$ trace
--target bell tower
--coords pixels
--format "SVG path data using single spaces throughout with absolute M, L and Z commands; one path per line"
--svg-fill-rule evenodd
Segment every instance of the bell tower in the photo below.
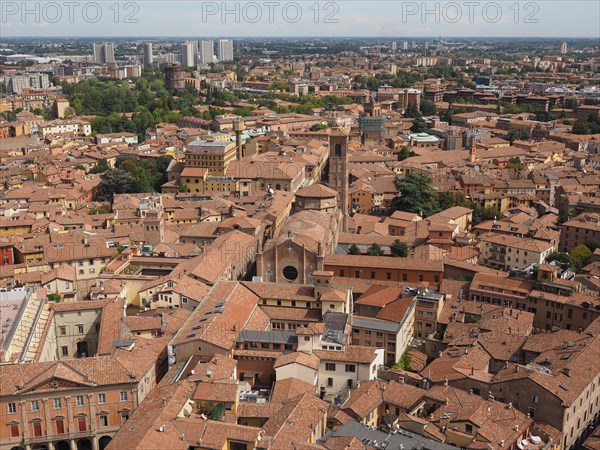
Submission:
M 328 183 L 329 187 L 337 191 L 338 195 L 337 200 L 338 204 L 338 208 L 342 213 L 342 231 L 347 232 L 348 204 L 348 157 L 347 153 L 348 145 L 348 135 L 340 130 L 331 130 L 329 141 L 329 162 Z
M 143 223 L 144 225 L 144 238 L 146 243 L 155 247 L 164 241 L 165 224 L 162 215 L 162 210 L 148 210 Z
M 375 102 L 374 98 L 370 96 L 364 104 L 364 114 L 360 116 L 359 123 L 361 138 L 361 142 L 365 145 L 370 145 L 375 146 L 382 145 L 387 131 L 386 124 L 386 117 L 381 115 L 381 108 L 379 103 Z

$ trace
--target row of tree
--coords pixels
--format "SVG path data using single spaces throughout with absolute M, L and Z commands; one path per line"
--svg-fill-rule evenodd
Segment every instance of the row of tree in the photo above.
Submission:
M 397 238 L 390 247 L 390 252 L 392 257 L 399 257 L 404 258 L 408 256 L 410 250 L 407 244 L 402 242 Z M 377 243 L 373 243 L 367 250 L 367 255 L 372 256 L 384 256 L 385 254 L 384 250 Z M 359 247 L 355 244 L 351 244 L 348 250 L 348 254 L 355 255 L 360 255 L 361 253 Z

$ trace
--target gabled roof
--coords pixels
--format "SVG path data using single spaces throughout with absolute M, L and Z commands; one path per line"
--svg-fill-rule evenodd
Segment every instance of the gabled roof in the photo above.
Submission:
M 27 381 L 20 390 L 20 392 L 32 391 L 37 387 L 51 382 L 60 380 L 91 387 L 97 385 L 88 378 L 63 362 L 60 361 L 55 364 L 35 377 Z

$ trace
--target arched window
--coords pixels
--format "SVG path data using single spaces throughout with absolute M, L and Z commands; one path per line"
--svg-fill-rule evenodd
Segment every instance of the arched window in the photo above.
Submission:
M 342 156 L 342 148 L 341 144 L 336 144 L 334 150 L 334 154 L 337 158 L 338 157 Z

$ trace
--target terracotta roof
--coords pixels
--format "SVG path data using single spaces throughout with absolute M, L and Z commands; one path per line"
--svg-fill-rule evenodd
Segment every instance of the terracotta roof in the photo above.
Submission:
M 325 256 L 325 267 L 337 266 L 341 266 L 367 268 L 385 268 L 405 270 L 428 271 L 443 271 L 443 262 L 440 260 L 424 260 L 420 258 L 395 258 L 383 256 L 351 255 L 336 254 Z
M 382 404 L 384 399 L 383 395 L 388 386 L 383 382 L 378 380 L 362 381 L 357 388 L 350 391 L 350 398 L 344 403 L 343 408 L 344 412 L 345 412 L 359 421 L 368 416 L 370 412 L 377 408 Z
M 281 408 L 265 423 L 263 428 L 267 436 L 271 437 L 269 448 L 274 450 L 281 449 L 288 450 L 293 447 L 293 442 L 306 442 L 320 423 L 326 416 L 328 404 L 322 400 L 310 394 L 301 394 L 284 402 Z
M 403 289 L 396 287 L 377 285 L 373 285 L 355 301 L 355 305 L 366 305 L 383 307 L 395 301 L 401 297 Z
M 295 196 L 299 197 L 322 198 L 326 198 L 337 197 L 338 193 L 333 189 L 332 189 L 327 186 L 317 183 L 301 189 L 296 192 Z
M 43 391 L 53 391 L 61 388 L 60 383 L 58 388 L 50 387 L 49 382 L 53 380 L 68 382 L 62 389 L 72 389 L 73 383 L 80 385 L 87 390 L 90 386 L 99 385 L 128 384 L 132 383 L 137 384 L 137 380 L 130 377 L 130 372 L 113 357 L 96 357 L 59 361 L 0 366 L 0 379 L 4 382 L 0 383 L 0 395 L 16 395 L 30 390 Z
M 308 367 L 315 370 L 319 367 L 320 359 L 315 353 L 293 352 L 282 354 L 277 358 L 274 365 L 274 369 L 287 365 L 295 363 Z
M 270 401 L 276 403 L 281 403 L 290 398 L 296 397 L 298 395 L 306 393 L 314 395 L 316 391 L 316 386 L 310 383 L 291 377 L 282 380 L 278 380 L 274 383 Z
M 389 381 L 383 393 L 384 402 L 402 408 L 403 410 L 408 411 L 416 405 L 423 397 L 427 391 L 409 384 L 392 381 Z
M 158 386 L 152 390 L 128 420 L 126 425 L 120 428 L 108 446 L 107 450 L 133 449 L 140 450 L 166 448 L 176 450 L 187 450 L 190 444 L 181 440 L 179 431 L 171 422 L 179 413 L 192 394 L 195 388 L 195 383 L 185 381 L 181 383 Z
M 233 403 L 237 401 L 239 394 L 239 386 L 235 380 L 229 381 L 207 382 L 200 382 L 192 397 L 193 400 L 197 401 L 222 402 Z
M 352 345 L 350 346 L 346 346 L 344 351 L 315 350 L 314 354 L 324 361 L 355 362 L 355 363 L 370 364 L 376 359 L 376 350 L 374 347 L 358 346 Z

